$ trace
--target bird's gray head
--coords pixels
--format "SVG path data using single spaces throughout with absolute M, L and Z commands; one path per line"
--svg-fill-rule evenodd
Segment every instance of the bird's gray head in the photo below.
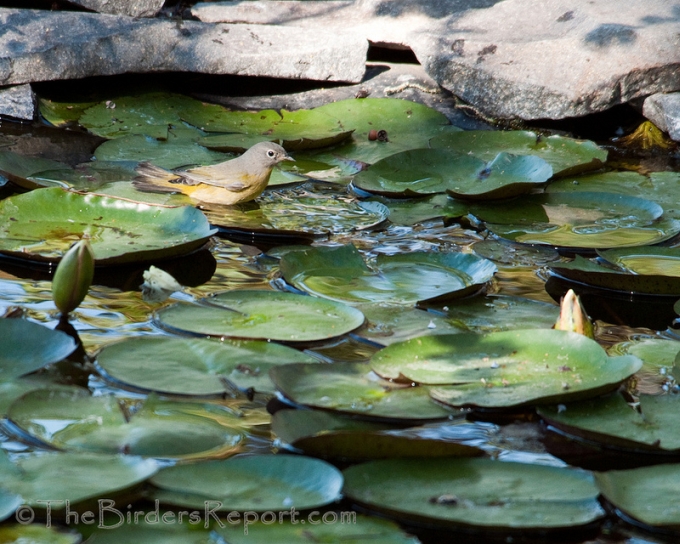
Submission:
M 294 161 L 294 159 L 290 157 L 282 146 L 271 142 L 261 142 L 256 144 L 246 151 L 243 156 L 245 158 L 256 160 L 268 167 L 272 167 L 283 161 L 287 160 Z

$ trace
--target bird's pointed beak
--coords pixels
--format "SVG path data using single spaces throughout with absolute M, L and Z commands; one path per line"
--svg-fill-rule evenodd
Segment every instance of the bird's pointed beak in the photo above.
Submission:
M 283 160 L 288 161 L 296 162 L 294 161 L 296 160 L 289 155 L 286 155 Z

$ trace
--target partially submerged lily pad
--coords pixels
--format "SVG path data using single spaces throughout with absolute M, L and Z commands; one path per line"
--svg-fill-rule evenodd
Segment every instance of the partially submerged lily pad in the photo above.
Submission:
M 437 136 L 430 140 L 430 147 L 451 149 L 459 153 L 469 154 L 488 161 L 501 152 L 523 155 L 533 155 L 541 158 L 551 165 L 555 176 L 565 176 L 602 167 L 607 157 L 607 151 L 589 140 L 577 140 L 561 136 L 543 136 L 530 131 L 498 131 L 476 130 L 474 131 L 464 131 Z
M 680 351 L 680 341 L 660 338 L 645 338 L 643 339 L 618 343 L 610 347 L 608 351 L 610 355 L 627 354 L 635 355 L 643 361 L 643 367 L 635 374 L 635 389 L 638 394 L 661 394 L 667 391 L 674 385 L 675 380 L 673 373 L 676 357 Z
M 42 186 L 57 186 L 66 187 L 67 183 L 57 181 L 51 182 L 41 183 L 31 180 L 32 176 L 44 171 L 68 169 L 68 166 L 60 162 L 44 158 L 24 156 L 14 152 L 6 150 L 0 150 L 0 175 L 6 178 L 17 185 L 26 189 L 33 189 Z
M 381 160 L 356 175 L 353 179 L 353 185 L 365 191 L 394 197 L 398 196 L 407 197 L 447 192 L 453 196 L 459 198 L 482 200 L 506 198 L 526 193 L 538 184 L 543 183 L 552 176 L 552 170 L 549 164 L 539 157 L 514 155 L 502 152 L 487 162 L 476 157 L 442 149 L 417 149 L 399 153 Z
M 466 296 L 480 290 L 494 275 L 497 267 L 490 261 L 467 253 L 438 253 L 416 252 L 406 254 L 380 255 L 376 258 L 375 270 L 368 267 L 354 245 L 337 247 L 318 247 L 285 253 L 281 260 L 281 272 L 285 280 L 297 288 L 321 297 L 351 303 L 374 302 L 388 302 L 396 304 L 424 304 Z
M 415 199 L 389 199 L 381 197 L 374 197 L 364 202 L 376 201 L 385 205 L 389 211 L 389 221 L 396 225 L 405 225 L 409 226 L 429 220 L 436 219 L 443 217 L 458 217 L 463 215 L 467 212 L 468 206 L 466 203 L 452 198 L 444 194 L 436 194 L 428 197 Z
M 564 468 L 482 459 L 430 459 L 425 462 L 421 459 L 396 459 L 370 462 L 352 466 L 344 471 L 345 483 L 343 492 L 351 500 L 379 513 L 405 521 L 461 528 L 472 528 L 493 531 L 568 529 L 586 525 L 605 515 L 597 500 L 598 491 L 590 473 Z
M 208 299 L 210 306 L 182 303 L 165 308 L 157 313 L 155 319 L 160 326 L 168 330 L 196 335 L 281 341 L 290 343 L 313 342 L 343 335 L 359 327 L 364 322 L 364 316 L 360 311 L 340 303 L 303 295 L 270 291 L 238 290 L 221 293 Z
M 595 474 L 595 481 L 603 496 L 619 510 L 623 515 L 649 527 L 660 529 L 668 529 L 678 532 L 680 528 L 680 464 L 664 464 L 655 466 L 643 467 L 627 470 L 613 470 Z
M 121 452 L 148 457 L 165 458 L 206 458 L 226 455 L 234 451 L 244 434 L 236 427 L 238 417 L 216 405 L 186 404 L 159 400 L 150 396 L 135 414 L 126 413 L 125 408 L 115 398 L 108 396 L 92 397 L 85 391 L 79 393 L 46 389 L 29 393 L 13 403 L 8 412 L 8 420 L 29 435 L 52 447 L 64 450 L 100 453 L 112 453 Z
M 301 510 L 321 507 L 339 499 L 342 485 L 342 475 L 335 467 L 323 461 L 309 457 L 286 455 L 255 455 L 194 464 L 179 465 L 161 470 L 151 481 L 159 489 L 155 495 L 162 503 L 204 509 L 209 505 L 217 511 L 254 511 Z
M 648 453 L 663 453 L 677 455 L 680 451 L 680 434 L 678 430 L 677 406 L 678 400 L 675 395 L 641 395 L 639 401 L 639 411 L 631 407 L 621 395 L 617 393 L 606 397 L 568 404 L 561 410 L 554 406 L 541 407 L 539 413 L 549 424 L 572 436 L 579 437 L 603 446 Z
M 318 360 L 294 349 L 274 343 L 258 341 L 226 342 L 217 342 L 206 339 L 155 337 L 136 337 L 106 346 L 97 357 L 97 364 L 107 380 L 111 380 L 120 385 L 172 395 L 220 396 L 232 392 L 233 387 L 245 390 L 253 387 L 257 392 L 272 393 L 275 388 L 268 376 L 268 370 L 273 366 L 295 362 L 312 363 Z
M 411 387 L 381 379 L 372 372 L 368 366 L 362 363 L 308 364 L 294 364 L 276 366 L 270 370 L 270 376 L 279 391 L 293 402 L 307 406 L 357 415 L 369 419 L 381 419 L 403 421 L 421 421 L 446 419 L 454 413 L 438 405 L 430 399 L 427 387 Z
M 420 337 L 392 345 L 376 353 L 371 360 L 371 368 L 385 379 L 433 385 L 452 384 L 446 387 L 436 387 L 431 390 L 431 396 L 436 400 L 455 407 L 474 406 L 488 408 L 496 408 L 556 402 L 571 398 L 589 398 L 610 390 L 640 369 L 642 362 L 634 356 L 608 357 L 605 351 L 594 341 L 580 334 L 549 329 L 541 330 L 528 329 L 484 334 L 463 334 Z
M 88 237 L 98 265 L 119 264 L 180 255 L 188 253 L 204 244 L 216 231 L 211 229 L 205 216 L 198 210 L 190 206 L 178 207 L 153 206 L 94 194 L 81 194 L 57 188 L 49 188 L 10 197 L 0 202 L 0 252 L 15 257 L 46 262 L 57 262 L 69 248 L 71 244 L 83 238 Z
M 339 459 L 352 461 L 398 457 L 463 457 L 483 455 L 483 449 L 453 441 L 436 439 L 428 436 L 426 431 L 419 433 L 417 429 L 399 430 L 384 424 L 362 421 L 318 410 L 280 410 L 272 417 L 272 429 L 278 438 L 292 447 L 309 455 L 330 459 Z

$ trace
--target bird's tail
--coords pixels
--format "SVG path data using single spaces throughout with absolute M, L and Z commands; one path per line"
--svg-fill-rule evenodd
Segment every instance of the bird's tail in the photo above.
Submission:
M 132 182 L 134 187 L 139 190 L 144 192 L 165 193 L 174 193 L 181 192 L 181 186 L 176 183 L 181 181 L 181 177 L 172 172 L 147 162 L 142 162 L 137 166 L 136 171 L 137 175 Z

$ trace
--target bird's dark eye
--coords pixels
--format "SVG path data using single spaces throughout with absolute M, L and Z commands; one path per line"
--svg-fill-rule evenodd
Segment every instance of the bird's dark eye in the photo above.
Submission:
M 267 152 L 267 156 L 271 158 L 274 158 L 275 156 L 275 151 L 273 150 L 268 150 Z

